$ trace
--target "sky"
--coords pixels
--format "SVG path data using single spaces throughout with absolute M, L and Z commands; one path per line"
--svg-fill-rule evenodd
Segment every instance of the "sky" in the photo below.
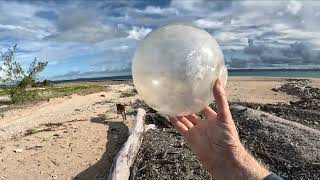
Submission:
M 147 34 L 156 28 L 169 23 L 189 23 L 206 30 L 217 40 L 223 51 L 225 61 L 229 69 L 240 68 L 320 68 L 320 1 L 275 0 L 271 1 L 233 0 L 218 1 L 210 0 L 184 0 L 122 1 L 66 0 L 30 1 L 0 0 L 0 50 L 4 52 L 15 44 L 18 44 L 16 59 L 25 68 L 35 57 L 41 61 L 48 61 L 48 68 L 40 74 L 40 78 L 54 80 L 94 77 L 127 75 L 131 75 L 131 61 L 136 47 Z

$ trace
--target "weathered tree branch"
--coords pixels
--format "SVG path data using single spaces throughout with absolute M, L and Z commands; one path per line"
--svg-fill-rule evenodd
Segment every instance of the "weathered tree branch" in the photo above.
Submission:
M 108 177 L 109 180 L 128 180 L 130 175 L 130 168 L 134 162 L 136 156 L 138 152 L 142 142 L 143 135 L 145 124 L 144 117 L 146 113 L 143 109 L 139 108 L 137 112 L 136 120 L 134 125 L 127 140 L 115 158 Z

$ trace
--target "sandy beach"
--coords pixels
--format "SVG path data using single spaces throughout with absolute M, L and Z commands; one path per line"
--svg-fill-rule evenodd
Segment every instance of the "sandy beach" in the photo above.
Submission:
M 60 98 L 56 98 L 52 99 L 48 102 L 42 102 L 32 105 L 27 105 L 23 107 L 10 109 L 3 112 L 0 118 L 0 179 L 95 179 L 106 177 L 114 157 L 127 137 L 130 128 L 132 124 L 134 111 L 131 105 L 139 96 L 137 95 L 126 97 L 121 96 L 125 92 L 131 91 L 134 87 L 125 81 L 111 81 L 107 82 L 98 82 L 108 84 L 108 91 L 81 96 L 76 94 Z M 284 92 L 271 90 L 285 83 L 285 78 L 253 77 L 231 77 L 226 87 L 230 102 L 269 104 L 283 103 L 287 104 L 293 101 L 298 101 L 297 97 L 288 94 Z M 127 104 L 127 113 L 128 119 L 124 122 L 121 117 L 116 114 L 116 103 Z M 320 88 L 320 79 L 311 79 L 310 85 L 316 87 Z

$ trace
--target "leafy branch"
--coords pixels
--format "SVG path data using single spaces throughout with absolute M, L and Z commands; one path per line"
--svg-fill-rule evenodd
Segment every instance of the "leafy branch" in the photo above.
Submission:
M 2 66 L 0 63 L 0 74 L 3 74 L 3 77 L 0 77 L 0 83 L 7 86 L 6 90 L 14 103 L 24 101 L 30 97 L 34 98 L 38 95 L 34 94 L 27 93 L 27 87 L 33 85 L 37 79 L 38 74 L 44 70 L 49 62 L 43 62 L 39 61 L 35 58 L 29 66 L 27 72 L 23 69 L 20 63 L 15 60 L 15 57 L 17 45 L 15 45 L 11 48 L 10 48 L 4 53 L 0 51 L 2 63 Z

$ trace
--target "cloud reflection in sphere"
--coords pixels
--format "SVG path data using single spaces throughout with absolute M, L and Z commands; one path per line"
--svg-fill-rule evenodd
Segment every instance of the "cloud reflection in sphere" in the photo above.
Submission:
M 132 72 L 134 84 L 141 98 L 151 107 L 164 114 L 171 115 L 185 115 L 198 112 L 213 101 L 212 87 L 216 79 L 221 78 L 225 85 L 228 76 L 221 49 L 214 38 L 207 32 L 193 26 L 182 24 L 171 24 L 159 28 L 149 33 L 137 48 L 134 55 L 132 66 Z

